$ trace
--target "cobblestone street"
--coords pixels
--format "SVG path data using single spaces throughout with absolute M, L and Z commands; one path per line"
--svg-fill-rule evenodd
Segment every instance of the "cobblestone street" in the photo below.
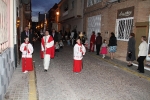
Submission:
M 144 79 L 127 72 L 108 63 L 102 60 L 97 59 L 93 57 L 92 57 L 90 52 L 87 52 L 83 59 L 83 69 L 81 73 L 77 74 L 72 72 L 73 60 L 73 48 L 70 46 L 65 46 L 63 50 L 61 48 L 60 52 L 57 52 L 55 58 L 51 60 L 50 68 L 49 68 L 48 72 L 44 72 L 42 61 L 39 56 L 40 55 L 39 50 L 40 50 L 40 46 L 36 46 L 34 54 L 35 66 L 37 82 L 37 90 L 38 92 L 39 100 L 149 100 L 150 96 L 150 82 Z

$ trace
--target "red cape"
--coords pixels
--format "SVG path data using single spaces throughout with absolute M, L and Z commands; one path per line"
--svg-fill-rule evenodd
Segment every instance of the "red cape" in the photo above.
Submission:
M 50 56 L 50 58 L 54 58 L 55 54 L 55 49 L 54 45 L 51 47 L 46 49 L 46 54 L 49 54 Z M 41 44 L 45 49 L 44 38 L 42 38 L 41 43 Z M 42 59 L 44 58 L 44 52 L 41 50 L 40 54 Z M 53 41 L 52 35 L 51 37 L 50 35 L 48 42 L 49 44 L 52 40 Z

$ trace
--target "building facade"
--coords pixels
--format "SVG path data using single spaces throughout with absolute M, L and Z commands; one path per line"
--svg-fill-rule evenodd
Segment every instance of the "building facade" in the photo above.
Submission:
M 117 47 L 116 58 L 121 60 L 126 61 L 127 48 L 127 44 L 129 37 L 130 33 L 133 32 L 135 33 L 136 37 L 135 36 L 136 42 L 136 56 L 138 52 L 138 47 L 141 41 L 140 39 L 142 35 L 146 35 L 148 38 L 149 34 L 149 26 L 150 6 L 150 0 L 85 0 L 84 3 L 84 15 L 83 30 L 86 32 L 89 40 L 92 33 L 92 31 L 99 32 L 100 32 L 103 38 L 107 40 L 107 44 L 109 41 L 111 31 L 112 32 L 114 32 L 116 37 L 117 37 Z
M 25 7 L 29 4 L 31 4 L 30 0 L 27 0 L 24 2 L 29 3 L 24 5 L 22 1 L 23 0 L 0 0 L 0 31 L 1 35 L 0 40 L 0 100 L 3 100 L 4 98 L 4 96 L 7 91 L 6 91 L 8 87 L 12 76 L 14 71 L 17 66 L 17 60 L 19 53 L 19 44 L 20 34 L 23 29 L 23 28 L 25 25 L 25 24 L 29 23 L 30 19 L 29 21 L 28 18 L 31 19 L 30 15 L 31 17 L 30 11 L 26 12 L 27 10 Z M 30 2 L 25 2 L 28 1 Z
M 61 0 L 59 4 L 58 3 L 58 7 L 57 11 L 59 11 L 59 15 L 58 17 L 60 30 L 66 31 L 69 32 L 75 29 L 78 31 L 83 31 L 83 12 L 84 4 L 84 0 Z

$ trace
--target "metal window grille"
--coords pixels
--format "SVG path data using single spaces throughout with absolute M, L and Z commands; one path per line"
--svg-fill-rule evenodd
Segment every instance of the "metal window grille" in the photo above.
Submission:
M 87 28 L 87 33 L 88 43 L 90 43 L 90 38 L 92 34 L 92 31 L 95 31 L 95 35 L 99 32 L 101 32 L 100 27 L 101 29 L 101 15 L 97 15 L 97 16 L 88 17 L 87 22 L 88 23 Z
M 119 19 L 117 19 L 117 31 L 116 29 L 117 33 L 117 39 L 119 40 L 128 41 L 131 31 L 132 33 L 133 21 L 133 17 L 129 18 Z

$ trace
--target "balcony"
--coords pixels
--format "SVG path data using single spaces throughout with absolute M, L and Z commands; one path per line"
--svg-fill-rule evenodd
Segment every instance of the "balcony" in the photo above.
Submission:
M 25 15 L 28 20 L 32 19 L 31 18 L 31 8 L 30 4 L 24 6 L 25 11 Z
M 68 10 L 64 12 L 62 16 L 64 16 L 68 15 Z

